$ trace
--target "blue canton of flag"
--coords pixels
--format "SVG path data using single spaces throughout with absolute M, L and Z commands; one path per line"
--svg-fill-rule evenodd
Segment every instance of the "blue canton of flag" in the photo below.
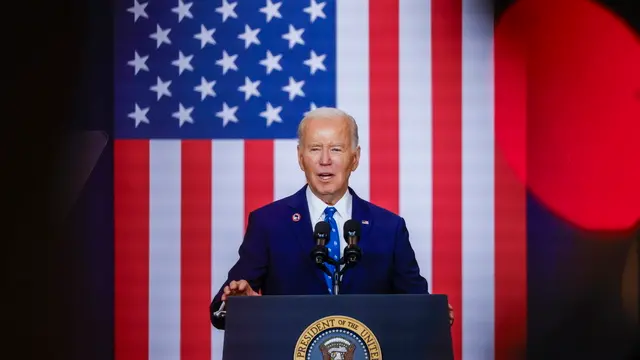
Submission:
M 270 139 L 295 138 L 298 124 L 304 113 L 318 106 L 336 106 L 336 83 L 335 4 L 330 1 L 323 2 L 254 0 L 231 2 L 227 0 L 204 1 L 160 0 L 144 2 L 140 0 L 119 0 L 115 27 L 115 131 L 118 138 Z

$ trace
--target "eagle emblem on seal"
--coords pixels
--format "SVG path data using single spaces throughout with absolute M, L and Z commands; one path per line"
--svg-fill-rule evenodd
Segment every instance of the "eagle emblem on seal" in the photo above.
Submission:
M 356 345 L 341 337 L 334 337 L 328 339 L 319 346 L 319 349 L 322 354 L 322 360 L 354 360 L 355 351 Z

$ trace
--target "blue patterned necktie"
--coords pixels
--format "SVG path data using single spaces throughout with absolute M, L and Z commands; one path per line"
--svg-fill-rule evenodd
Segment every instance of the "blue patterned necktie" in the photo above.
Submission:
M 331 231 L 329 241 L 326 245 L 327 249 L 328 247 L 329 255 L 336 261 L 340 259 L 339 236 L 338 227 L 336 221 L 333 216 L 337 210 L 333 207 L 327 207 L 324 212 L 325 216 L 325 220 L 329 223 L 331 227 Z M 327 282 L 329 293 L 333 294 L 332 280 L 331 276 L 324 274 Z M 334 266 L 327 264 L 327 267 L 332 274 L 335 272 Z

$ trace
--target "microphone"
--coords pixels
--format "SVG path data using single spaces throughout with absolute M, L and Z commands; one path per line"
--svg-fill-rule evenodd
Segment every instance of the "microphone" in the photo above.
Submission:
M 317 265 L 323 264 L 327 260 L 328 256 L 328 249 L 326 248 L 326 244 L 329 240 L 330 233 L 331 231 L 331 227 L 327 221 L 321 221 L 315 225 L 314 233 L 313 236 L 316 244 L 314 248 L 311 253 L 311 257 Z
M 351 264 L 353 265 L 358 262 L 361 258 L 362 252 L 358 245 L 360 239 L 361 227 L 360 223 L 350 218 L 344 225 L 343 231 L 343 235 L 347 243 L 347 247 L 345 250 L 344 257 L 347 264 Z

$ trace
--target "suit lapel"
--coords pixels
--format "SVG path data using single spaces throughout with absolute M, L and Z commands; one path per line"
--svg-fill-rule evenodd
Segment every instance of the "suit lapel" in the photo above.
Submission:
M 291 209 L 291 214 L 289 214 L 292 218 L 288 219 L 291 224 L 292 231 L 295 235 L 295 240 L 301 248 L 302 252 L 309 255 L 308 258 L 309 264 L 315 268 L 316 275 L 322 284 L 326 284 L 323 272 L 314 265 L 312 260 L 310 254 L 315 244 L 313 238 L 313 229 L 306 197 L 306 189 L 308 185 L 306 185 L 290 198 L 289 205 Z M 299 217 L 299 221 L 293 221 L 293 217 L 297 215 Z
M 356 220 L 361 226 L 361 231 L 360 246 L 364 243 L 368 237 L 368 234 L 371 228 L 371 224 L 369 204 L 358 196 L 350 187 L 349 190 L 352 195 L 352 219 Z
M 370 211 L 369 204 L 358 196 L 350 187 L 349 190 L 352 196 L 352 219 L 361 224 L 361 234 L 359 244 L 364 256 L 366 256 L 366 251 L 367 243 L 372 225 L 373 219 L 370 218 Z M 343 289 L 347 289 L 354 275 L 359 272 L 357 263 L 356 266 L 347 270 L 343 276 L 342 287 Z

